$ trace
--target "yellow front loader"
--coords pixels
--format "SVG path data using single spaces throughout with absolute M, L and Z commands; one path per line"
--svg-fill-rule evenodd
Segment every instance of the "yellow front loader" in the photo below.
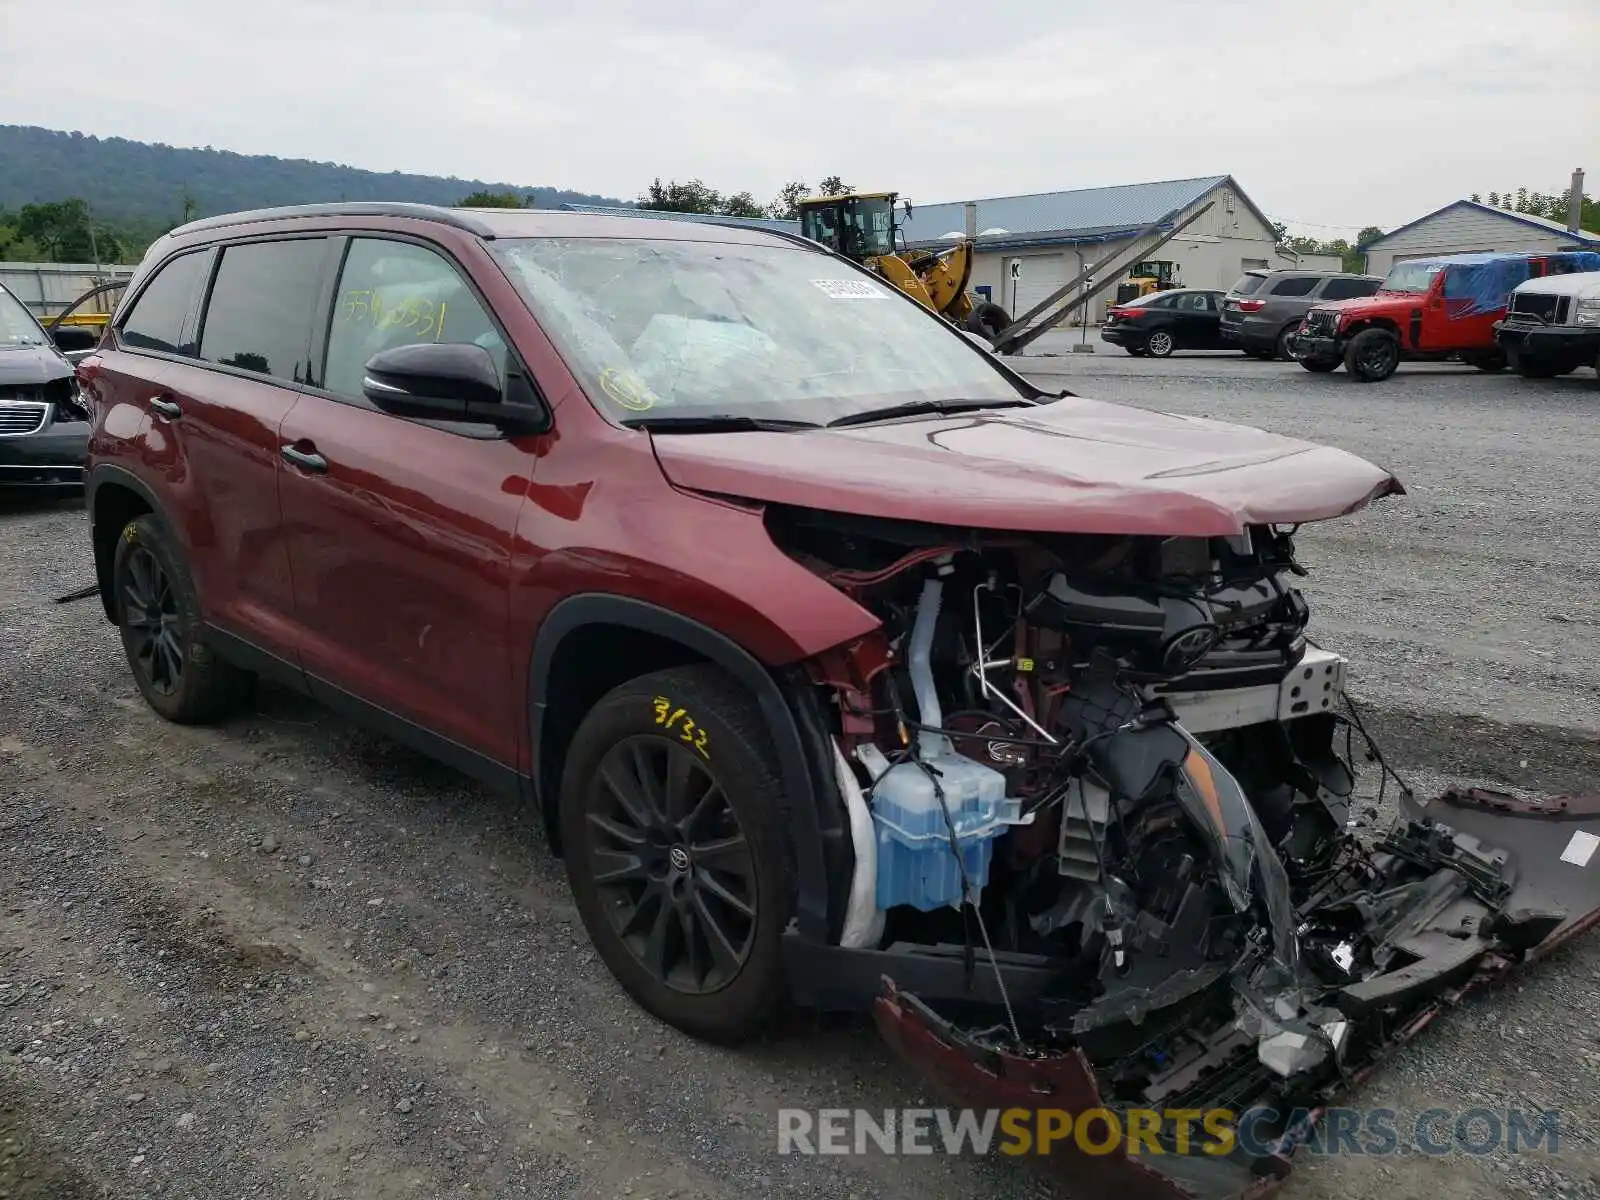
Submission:
M 805 199 L 799 205 L 802 234 L 863 265 L 932 310 L 958 326 L 992 339 L 1012 323 L 1002 307 L 976 298 L 967 291 L 973 265 L 973 242 L 965 237 L 941 251 L 905 249 L 898 245 L 897 192 L 857 193 Z

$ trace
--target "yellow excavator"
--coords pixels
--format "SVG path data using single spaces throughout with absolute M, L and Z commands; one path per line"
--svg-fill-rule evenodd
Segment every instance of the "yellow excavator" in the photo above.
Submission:
M 803 199 L 798 205 L 802 234 L 863 265 L 953 324 L 992 339 L 1011 324 L 1010 316 L 1000 306 L 972 296 L 967 289 L 973 265 L 973 241 L 964 237 L 942 251 L 902 249 L 895 192 L 855 193 Z M 909 201 L 902 207 L 906 216 L 911 213 Z
M 1118 284 L 1114 303 L 1122 304 L 1157 291 L 1169 290 L 1181 286 L 1178 280 L 1178 264 L 1169 260 L 1144 260 L 1130 267 L 1127 281 Z

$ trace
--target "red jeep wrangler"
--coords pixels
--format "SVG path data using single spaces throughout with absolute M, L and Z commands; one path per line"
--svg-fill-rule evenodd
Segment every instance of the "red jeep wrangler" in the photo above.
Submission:
M 1328 373 L 1343 364 L 1354 378 L 1367 382 L 1384 380 L 1393 374 L 1402 360 L 1425 361 L 1457 359 L 1486 371 L 1503 370 L 1507 358 L 1496 342 L 1495 323 L 1503 318 L 1510 290 L 1531 277 L 1600 269 L 1600 253 L 1577 252 L 1549 254 L 1479 253 L 1406 260 L 1394 264 L 1380 289 L 1374 295 L 1316 306 L 1309 311 L 1291 349 L 1301 366 L 1315 373 Z

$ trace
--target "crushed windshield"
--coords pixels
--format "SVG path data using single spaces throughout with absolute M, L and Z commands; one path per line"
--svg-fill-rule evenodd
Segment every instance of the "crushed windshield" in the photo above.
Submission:
M 1382 286 L 1383 291 L 1411 293 L 1426 293 L 1430 288 L 1435 277 L 1445 269 L 1443 264 L 1433 263 L 1413 263 L 1401 262 L 1392 266 Z
M 0 286 L 0 348 L 45 344 L 46 340 L 42 330 L 23 304 L 5 289 Z
M 899 297 L 888 285 L 816 252 L 783 246 L 707 242 L 552 238 L 496 241 L 494 251 L 595 403 L 615 421 L 639 417 L 739 417 L 824 423 L 873 409 L 922 401 L 1016 404 L 1022 394 L 943 320 Z

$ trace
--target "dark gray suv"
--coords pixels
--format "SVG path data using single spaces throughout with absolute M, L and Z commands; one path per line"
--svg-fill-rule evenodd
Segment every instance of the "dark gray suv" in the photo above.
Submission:
M 1301 270 L 1246 270 L 1225 295 L 1220 322 L 1220 334 L 1223 342 L 1262 359 L 1291 359 L 1287 340 L 1315 304 L 1372 295 L 1383 282 L 1379 277 L 1339 272 L 1321 272 Z

